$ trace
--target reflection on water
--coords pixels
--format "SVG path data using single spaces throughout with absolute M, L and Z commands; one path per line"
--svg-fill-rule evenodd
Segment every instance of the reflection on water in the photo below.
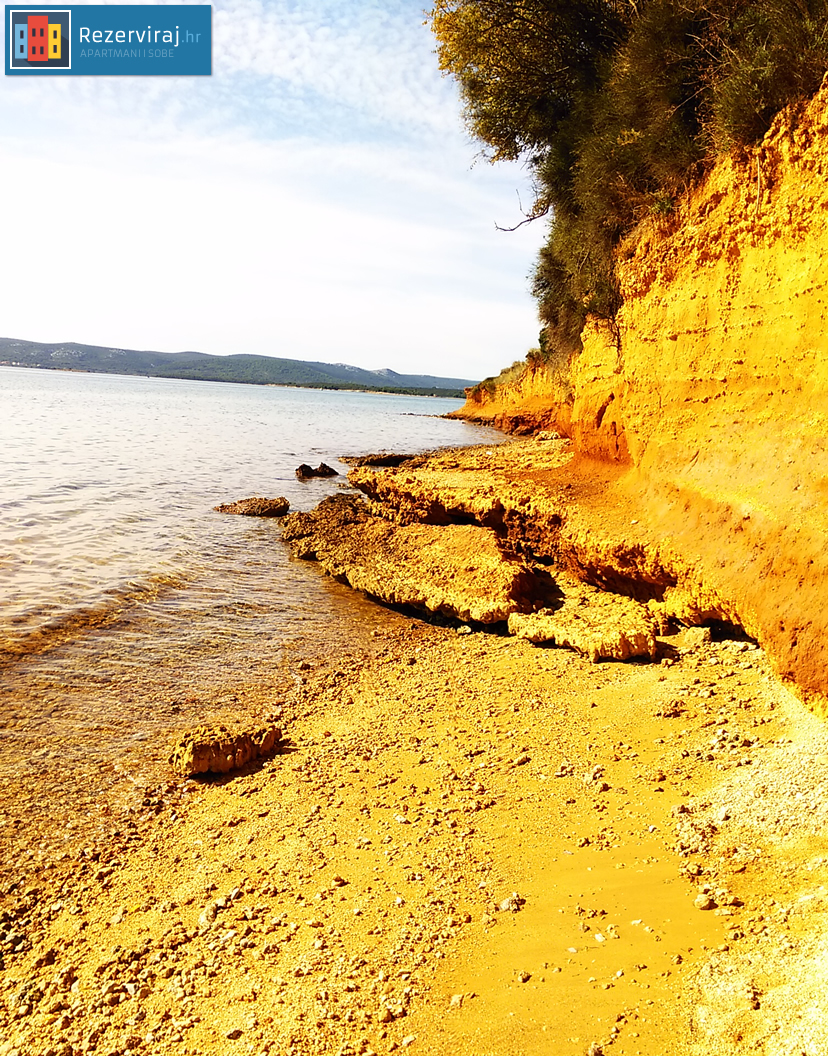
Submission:
M 261 587 L 245 602 L 238 588 L 231 599 L 221 591 L 219 581 L 199 594 L 204 606 L 196 608 L 184 605 L 187 592 L 172 591 L 129 609 L 124 615 L 6 665 L 0 686 L 0 858 L 9 865 L 36 866 L 76 847 L 94 843 L 104 832 L 119 828 L 139 805 L 145 788 L 164 786 L 172 776 L 166 761 L 175 734 L 198 724 L 232 719 L 258 724 L 294 688 L 299 661 L 308 658 L 335 668 L 371 645 L 370 631 L 401 619 L 321 575 L 314 565 L 293 567 L 296 583 L 304 585 L 301 604 L 283 605 L 281 614 L 266 604 L 267 593 Z

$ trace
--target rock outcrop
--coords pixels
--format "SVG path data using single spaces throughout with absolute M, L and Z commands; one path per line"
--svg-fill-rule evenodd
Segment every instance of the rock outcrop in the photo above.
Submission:
M 395 467 L 418 456 L 410 454 L 387 452 L 383 452 L 358 456 L 340 456 L 339 460 L 353 467 L 373 466 L 378 467 Z
M 549 596 L 568 613 L 588 610 L 588 617 L 577 621 L 585 651 L 605 656 L 654 655 L 654 634 L 666 632 L 673 621 L 694 624 L 707 620 L 737 622 L 735 613 L 666 542 L 654 540 L 633 501 L 617 488 L 623 471 L 607 463 L 577 461 L 567 440 L 516 440 L 505 444 L 444 452 L 410 462 L 399 469 L 372 470 L 363 466 L 350 471 L 349 480 L 372 499 L 372 508 L 402 525 L 425 523 L 437 526 L 471 522 L 491 529 L 505 548 L 548 577 L 546 600 L 536 595 L 536 607 L 549 608 Z M 511 628 L 535 626 L 539 640 L 558 640 L 554 633 L 545 639 L 539 630 L 543 621 L 527 616 L 526 621 L 512 619 Z M 618 632 L 620 620 L 632 636 L 626 644 Z
M 215 506 L 214 510 L 222 513 L 263 517 L 280 517 L 286 515 L 289 509 L 289 501 L 283 497 L 272 499 L 260 497 L 253 497 L 232 503 Z
M 655 621 L 646 606 L 631 599 L 596 590 L 569 598 L 558 610 L 544 610 L 531 614 L 513 614 L 508 618 L 509 633 L 537 644 L 545 643 L 571 648 L 587 657 L 594 663 L 604 659 L 626 660 L 641 657 L 655 659 L 657 650 Z
M 266 725 L 251 731 L 238 730 L 234 731 L 223 725 L 211 726 L 200 726 L 181 737 L 173 747 L 169 759 L 170 765 L 181 775 L 193 775 L 205 773 L 226 773 L 241 769 L 250 763 L 273 752 L 281 738 L 281 729 L 274 725 Z
M 828 701 L 828 371 L 828 281 L 825 264 L 828 253 L 828 82 L 811 102 L 780 114 L 757 151 L 724 158 L 669 216 L 644 222 L 620 249 L 619 270 L 623 303 L 613 332 L 592 321 L 582 335 L 584 351 L 572 358 L 568 377 L 572 395 L 561 402 L 550 377 L 537 367 L 487 397 L 490 408 L 532 416 L 542 428 L 552 421 L 572 439 L 575 458 L 597 460 L 620 470 L 605 501 L 635 506 L 633 517 L 647 527 L 604 540 L 617 553 L 643 546 L 645 553 L 629 567 L 628 592 L 639 590 L 641 564 L 656 564 L 667 572 L 666 590 L 691 621 L 716 617 L 737 622 L 766 647 L 778 671 L 820 712 Z M 601 558 L 590 563 L 587 538 L 578 549 L 588 558 L 583 572 L 594 581 L 602 572 L 617 578 L 622 570 Z M 461 414 L 479 419 L 481 406 L 470 401 Z
M 373 516 L 364 502 L 354 496 L 329 496 L 311 513 L 295 513 L 286 519 L 283 537 L 297 557 L 317 560 L 327 573 L 386 603 L 410 605 L 469 621 L 487 624 L 505 621 L 512 612 L 531 608 L 536 586 L 533 576 L 522 564 L 503 553 L 492 530 L 472 525 L 437 526 L 426 524 L 396 525 L 383 518 Z
M 533 358 L 520 368 L 513 366 L 499 376 L 466 390 L 466 402 L 463 408 L 446 416 L 491 426 L 517 436 L 534 435 L 546 431 L 568 436 L 571 430 L 574 395 L 570 374 L 571 353 L 563 352 L 548 361 Z

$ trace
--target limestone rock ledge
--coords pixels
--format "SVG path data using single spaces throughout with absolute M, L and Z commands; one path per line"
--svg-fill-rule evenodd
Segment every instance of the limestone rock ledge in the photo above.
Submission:
M 645 605 L 631 599 L 608 593 L 593 591 L 568 598 L 559 610 L 543 610 L 533 614 L 513 614 L 508 618 L 509 633 L 537 644 L 546 643 L 574 649 L 595 663 L 603 659 L 625 660 L 637 657 L 655 658 L 657 649 L 655 621 Z
M 411 605 L 472 622 L 488 624 L 505 621 L 514 612 L 531 610 L 537 589 L 534 575 L 519 562 L 502 551 L 492 529 L 471 525 L 438 526 L 426 524 L 396 525 L 372 515 L 361 498 L 338 495 L 325 498 L 312 513 L 295 513 L 286 518 L 283 536 L 297 558 L 316 559 L 328 574 L 386 603 Z
M 600 657 L 653 656 L 655 635 L 669 633 L 676 623 L 696 625 L 713 620 L 738 625 L 754 635 L 757 627 L 748 606 L 735 604 L 716 575 L 705 574 L 689 545 L 675 546 L 670 537 L 653 531 L 640 497 L 628 487 L 622 466 L 576 458 L 570 442 L 519 439 L 496 445 L 435 453 L 392 468 L 357 467 L 349 473 L 349 481 L 369 498 L 372 512 L 402 525 L 421 523 L 446 526 L 472 523 L 492 529 L 502 545 L 533 569 L 544 569 L 567 613 L 581 612 L 564 630 L 559 610 L 546 638 L 540 620 L 511 621 L 526 637 L 563 644 Z M 549 596 L 537 596 L 535 609 L 550 606 Z

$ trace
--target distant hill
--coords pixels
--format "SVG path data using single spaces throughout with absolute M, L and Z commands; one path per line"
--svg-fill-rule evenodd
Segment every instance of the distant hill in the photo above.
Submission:
M 422 375 L 399 374 L 389 369 L 371 371 L 344 364 L 332 364 L 245 354 L 220 356 L 194 352 L 167 353 L 85 345 L 72 342 L 60 343 L 43 343 L 0 337 L 0 364 L 19 366 L 208 381 L 340 389 L 361 389 L 412 394 L 464 397 L 464 389 L 475 384 L 472 380 Z

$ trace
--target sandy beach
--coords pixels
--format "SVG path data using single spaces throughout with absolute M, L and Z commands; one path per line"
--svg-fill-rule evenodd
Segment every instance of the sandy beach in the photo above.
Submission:
M 10 10 L 8 75 L 100 73 L 77 92 L 21 80 L 8 99 L 5 333 L 0 340 L 0 451 L 0 1056 L 804 1056 L 828 1055 L 828 143 L 828 4 L 562 4 L 435 0 L 435 4 L 258 4 L 216 9 L 215 57 L 207 13 L 197 67 L 124 66 L 121 73 L 198 72 L 137 83 L 72 60 L 72 17 Z M 65 239 L 64 200 L 105 237 Z

